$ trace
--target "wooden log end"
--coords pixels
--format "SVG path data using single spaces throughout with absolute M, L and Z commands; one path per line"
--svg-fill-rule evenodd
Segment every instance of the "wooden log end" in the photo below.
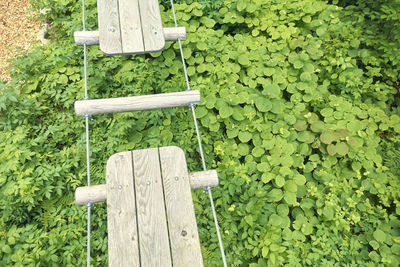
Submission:
M 101 185 L 88 186 L 82 187 L 78 187 L 75 191 L 75 200 L 77 204 L 81 205 L 85 205 L 89 203 L 95 203 L 102 202 L 106 201 L 107 195 L 106 185 L 105 184 L 101 184 Z
M 216 170 L 207 170 L 209 171 L 205 171 L 190 173 L 189 176 L 190 185 L 192 189 L 196 189 L 209 187 L 213 187 L 218 186 L 219 183 L 218 174 Z

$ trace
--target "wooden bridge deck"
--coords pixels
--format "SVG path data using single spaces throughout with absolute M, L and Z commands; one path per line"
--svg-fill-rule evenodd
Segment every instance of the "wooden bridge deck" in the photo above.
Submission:
M 98 14 L 99 34 L 100 48 L 106 55 L 120 55 L 144 53 L 148 53 L 160 51 L 164 48 L 165 42 L 158 0 L 98 0 Z
M 111 156 L 107 164 L 107 195 L 109 266 L 203 266 L 201 251 L 192 199 L 190 186 L 185 157 L 183 151 L 177 147 L 162 147 L 157 148 L 118 153 Z

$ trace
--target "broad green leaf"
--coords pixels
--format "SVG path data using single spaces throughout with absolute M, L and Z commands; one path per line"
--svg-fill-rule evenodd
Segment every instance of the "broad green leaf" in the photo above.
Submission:
M 279 175 L 278 174 L 275 178 L 275 182 L 276 186 L 280 188 L 284 186 L 285 182 L 285 181 L 284 177 L 283 177 Z
M 318 120 L 318 121 L 315 122 L 310 125 L 310 129 L 314 132 L 318 132 L 318 133 L 323 131 L 326 127 L 324 122 Z
M 260 97 L 262 96 L 255 98 L 255 104 L 257 109 L 262 112 L 266 112 L 272 109 L 272 104 L 270 100 L 264 97 Z
M 250 141 L 252 137 L 252 134 L 250 132 L 246 132 L 247 131 L 243 132 L 239 132 L 239 136 L 238 134 L 239 139 L 242 143 L 246 143 Z
M 285 192 L 284 195 L 284 200 L 285 200 L 287 204 L 292 205 L 294 205 L 297 201 L 296 193 L 290 192 Z
M 279 226 L 282 222 L 282 220 L 280 216 L 276 214 L 272 214 L 269 219 L 269 223 L 273 225 L 274 226 Z
M 233 110 L 230 106 L 226 105 L 225 105 L 219 109 L 219 113 L 222 119 L 223 118 L 227 118 L 231 116 L 233 112 Z
M 285 191 L 291 192 L 295 192 L 293 193 L 297 192 L 297 186 L 295 182 L 296 181 L 289 180 L 285 182 L 284 187 Z
M 303 131 L 307 129 L 308 125 L 306 121 L 304 120 L 297 120 L 295 124 L 293 125 L 294 129 L 296 129 L 298 131 Z
M 327 151 L 329 155 L 334 156 L 337 152 L 336 145 L 332 144 L 329 144 L 327 147 Z
M 303 175 L 299 174 L 296 174 L 298 175 L 295 175 L 293 179 L 294 179 L 295 183 L 298 185 L 303 185 L 306 183 L 306 179 Z
M 264 87 L 264 89 L 263 93 L 264 93 L 272 98 L 279 98 L 280 94 L 280 87 L 276 84 L 269 84 Z
M 334 132 L 335 131 L 329 130 L 331 129 L 326 129 L 321 133 L 320 138 L 321 142 L 325 144 L 330 144 L 334 141 L 336 140 L 336 136 Z
M 385 232 L 381 231 L 383 230 L 378 229 L 373 232 L 373 236 L 377 241 L 382 243 L 385 242 L 386 238 L 386 236 Z
M 267 201 L 270 202 L 278 202 L 282 199 L 283 195 L 283 194 L 282 190 L 278 189 L 274 188 L 276 189 L 273 189 L 269 192 Z
M 340 142 L 337 144 L 336 145 L 336 151 L 339 155 L 344 156 L 348 154 L 349 150 L 349 149 L 346 143 Z

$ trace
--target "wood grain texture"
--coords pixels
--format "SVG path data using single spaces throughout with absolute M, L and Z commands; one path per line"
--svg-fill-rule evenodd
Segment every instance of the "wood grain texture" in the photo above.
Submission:
M 98 45 L 99 43 L 99 31 L 78 31 L 74 32 L 74 40 L 76 44 L 77 45 L 81 46 L 85 44 L 85 43 L 88 45 Z
M 184 27 L 165 27 L 164 29 L 163 27 L 163 32 L 165 40 L 166 41 L 177 41 L 178 39 L 182 40 L 186 40 L 186 28 Z
M 107 191 L 107 211 L 108 233 L 108 244 L 109 266 L 140 266 L 136 213 L 136 208 L 134 190 L 132 159 L 132 152 L 123 152 L 115 154 L 109 158 L 106 169 Z
M 85 43 L 88 45 L 98 45 L 99 43 L 99 31 L 77 31 L 75 32 L 74 33 L 74 40 L 76 44 L 76 45 L 81 46 Z M 182 40 L 186 40 L 186 31 L 185 27 L 167 27 L 163 29 L 164 31 L 164 35 L 165 41 L 177 41 L 178 39 Z
M 189 178 L 191 189 L 195 189 L 209 187 L 207 186 L 213 187 L 217 186 L 219 182 L 218 175 L 216 170 L 210 170 L 206 171 L 203 171 L 191 173 L 189 174 Z
M 140 11 L 142 26 L 143 35 L 145 52 L 147 53 L 160 51 L 164 48 L 165 44 L 165 40 L 163 34 L 163 28 L 162 24 L 161 17 L 158 0 L 139 0 Z
M 200 92 L 196 89 L 191 91 L 187 91 L 172 93 L 166 93 L 162 94 L 117 98 L 103 99 L 83 100 L 75 102 L 75 111 L 78 116 L 93 115 L 100 114 L 113 113 L 128 112 L 153 109 L 174 107 L 183 106 L 187 106 L 190 104 L 196 104 L 200 103 Z
M 88 203 L 96 203 L 105 201 L 107 196 L 107 190 L 106 185 L 92 185 L 94 186 L 77 187 L 75 191 L 75 200 L 77 204 L 81 205 L 85 205 Z
M 189 181 L 185 156 L 183 151 L 177 147 L 161 147 L 159 150 L 164 189 L 164 194 L 168 220 L 172 259 L 175 267 L 198 266 L 203 266 L 200 243 L 197 228 Z
M 101 184 L 99 185 L 94 185 L 90 186 L 78 187 L 75 192 L 75 200 L 77 204 L 81 205 L 85 205 L 88 203 L 96 203 L 106 201 L 107 195 L 107 190 L 105 184 Z M 208 186 L 214 187 L 218 185 L 219 180 L 218 179 L 218 175 L 216 170 L 209 170 L 207 171 L 203 171 L 191 173 L 189 175 L 189 180 L 191 189 L 195 189 L 204 188 Z
M 163 191 L 158 152 L 157 148 L 152 149 L 138 150 L 133 151 L 134 178 L 135 182 L 137 209 L 137 215 L 139 234 L 139 241 L 141 262 L 142 266 L 172 266 L 170 254 L 170 248 L 168 238 L 168 231 L 164 203 Z
M 144 46 L 143 35 L 142 31 L 138 0 L 118 0 L 119 6 L 119 15 L 121 31 L 122 49 L 122 53 L 125 54 L 144 53 Z
M 118 0 L 97 0 L 98 12 L 99 38 L 100 48 L 102 52 L 107 55 L 116 55 L 122 53 L 122 43 L 120 29 L 119 15 Z

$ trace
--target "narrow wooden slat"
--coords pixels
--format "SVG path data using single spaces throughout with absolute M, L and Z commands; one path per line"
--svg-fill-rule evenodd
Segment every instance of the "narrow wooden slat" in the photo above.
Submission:
M 139 150 L 133 151 L 134 178 L 135 182 L 138 221 L 139 237 L 140 255 L 142 266 L 172 266 L 170 254 L 170 250 L 168 238 L 168 232 L 165 211 L 161 176 L 158 152 L 158 148 L 153 149 Z
M 107 177 L 107 210 L 108 232 L 108 242 L 109 266 L 140 266 L 139 259 L 138 239 L 136 215 L 136 209 L 133 180 L 132 157 L 132 152 L 125 152 L 112 155 L 109 159 L 106 167 Z
M 138 0 L 119 0 L 119 8 L 121 33 L 122 45 L 122 54 L 143 53 L 144 49 L 143 37 L 141 23 Z
M 173 107 L 184 106 L 191 104 L 196 104 L 200 103 L 200 92 L 196 89 L 191 91 L 185 91 L 181 92 L 150 95 L 128 97 L 118 98 L 104 99 L 84 100 L 75 102 L 75 111 L 78 116 L 112 113 L 129 112 L 134 111 Z
M 200 243 L 197 228 L 190 187 L 185 157 L 184 153 L 179 147 L 161 147 L 159 150 L 164 189 L 165 202 L 167 211 L 168 222 L 172 257 L 174 266 L 178 267 L 195 266 L 203 266 Z
M 120 28 L 118 2 L 117 0 L 97 0 L 98 12 L 99 38 L 100 44 L 100 48 L 102 52 L 108 55 L 122 54 L 122 46 Z
M 143 35 L 145 52 L 147 53 L 160 51 L 164 48 L 165 44 L 165 40 L 163 34 L 163 30 L 158 0 L 139 0 L 140 13 L 141 17 Z

